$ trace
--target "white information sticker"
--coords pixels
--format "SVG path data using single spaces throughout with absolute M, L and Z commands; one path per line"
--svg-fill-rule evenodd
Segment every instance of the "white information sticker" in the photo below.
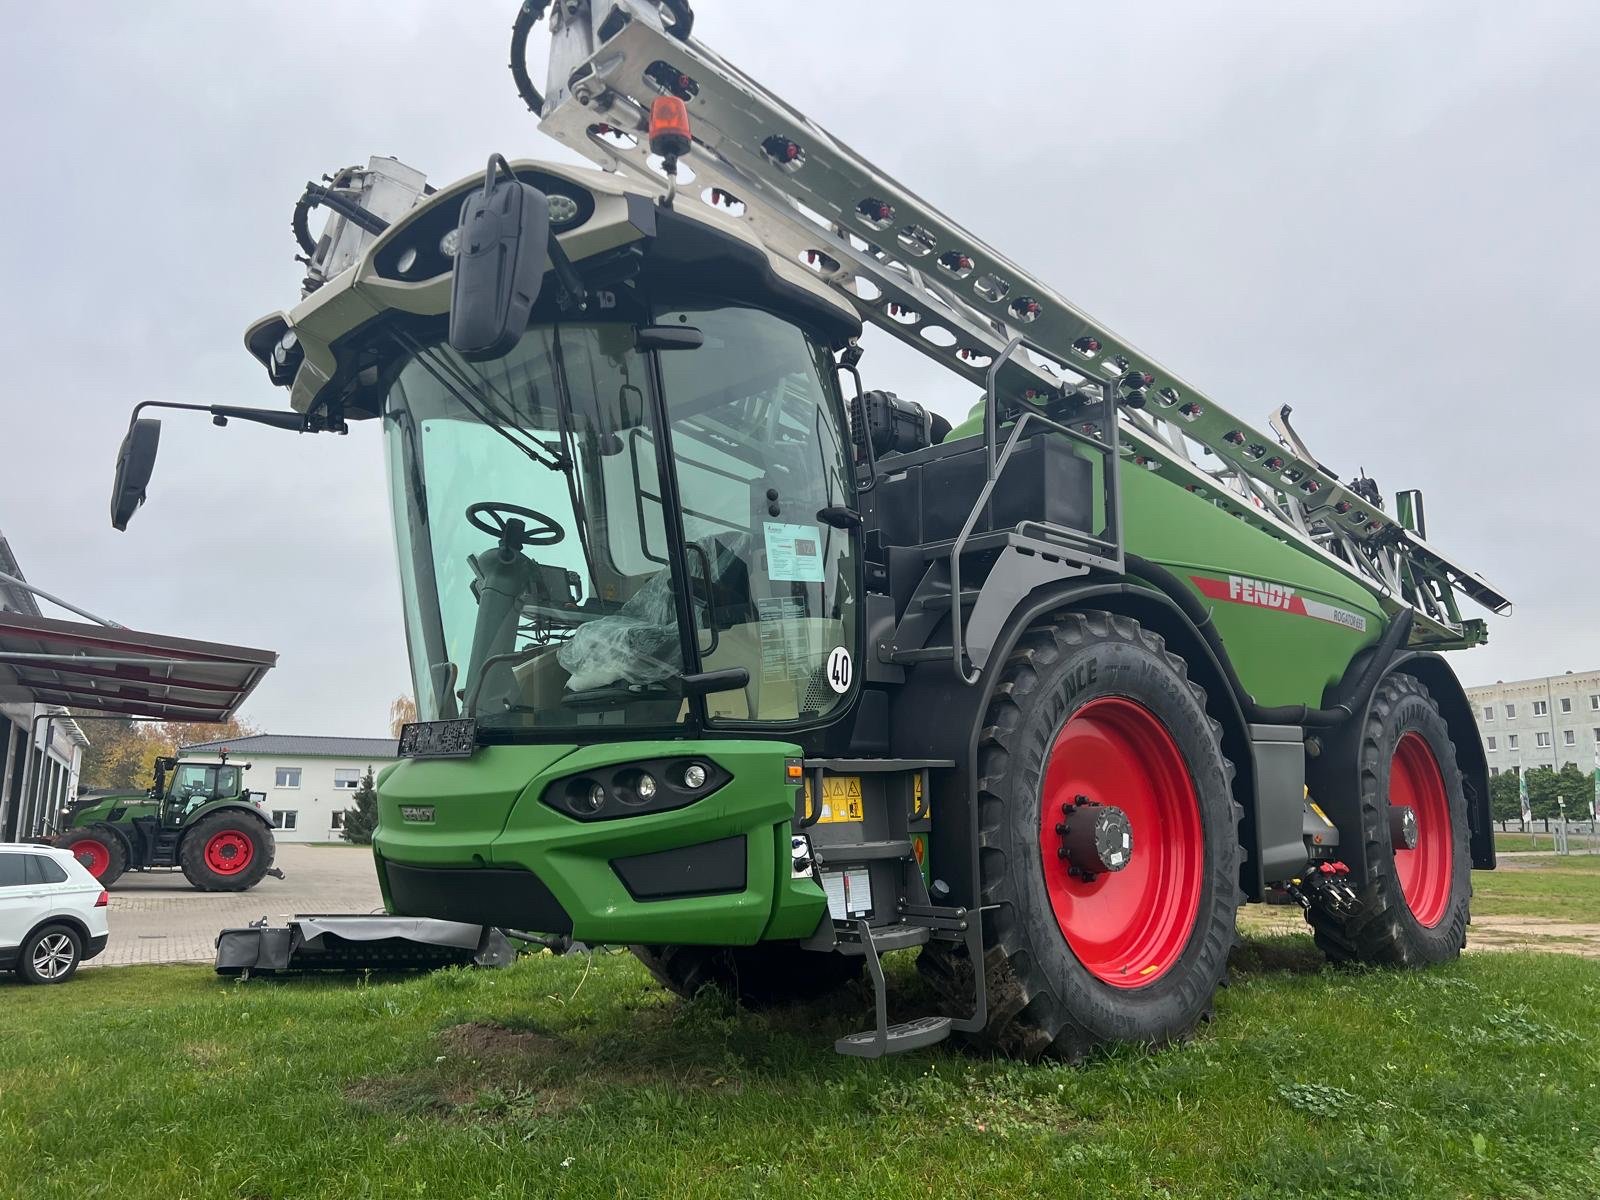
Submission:
M 830 652 L 825 672 L 829 687 L 838 694 L 843 694 L 849 690 L 853 676 L 853 664 L 850 652 L 840 645 Z
M 869 871 L 865 868 L 854 868 L 839 872 L 822 872 L 821 880 L 828 902 L 831 919 L 848 920 L 871 915 L 872 909 L 872 893 Z
M 768 573 L 771 580 L 819 583 L 824 581 L 821 532 L 818 526 L 770 522 L 764 522 L 764 534 Z

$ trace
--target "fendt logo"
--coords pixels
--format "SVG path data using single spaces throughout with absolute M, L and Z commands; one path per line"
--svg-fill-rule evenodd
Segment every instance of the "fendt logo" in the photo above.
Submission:
M 1291 610 L 1295 589 L 1279 584 L 1233 575 L 1229 575 L 1228 590 L 1229 599 L 1242 603 L 1286 611 Z
M 1226 580 L 1191 574 L 1190 580 L 1201 594 L 1209 599 L 1277 611 L 1342 625 L 1360 632 L 1366 632 L 1368 619 L 1360 613 L 1301 595 L 1296 588 L 1282 584 L 1230 574 Z

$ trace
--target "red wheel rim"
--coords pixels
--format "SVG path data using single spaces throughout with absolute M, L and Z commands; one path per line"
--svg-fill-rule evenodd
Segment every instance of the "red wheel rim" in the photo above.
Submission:
M 71 854 L 97 879 L 101 878 L 109 868 L 111 860 L 109 850 L 97 840 L 85 839 L 74 843 L 70 847 Z
M 1056 738 L 1044 774 L 1040 823 L 1040 850 L 1046 888 L 1057 923 L 1073 954 L 1094 977 L 1110 986 L 1132 989 L 1154 984 L 1178 961 L 1190 941 L 1198 911 L 1204 875 L 1204 838 L 1194 786 L 1181 751 L 1161 720 L 1141 705 L 1125 698 L 1107 697 L 1091 701 L 1072 715 Z M 1132 830 L 1132 859 L 1122 871 L 1100 874 L 1088 882 L 1069 873 L 1070 864 L 1058 855 L 1063 809 L 1078 797 L 1124 810 Z
M 204 857 L 207 867 L 218 875 L 229 876 L 238 874 L 249 866 L 254 856 L 254 844 L 248 837 L 236 831 L 229 830 L 217 833 L 207 843 L 204 852 Z
M 1417 821 L 1417 844 L 1414 849 L 1394 848 L 1394 859 L 1403 897 L 1414 918 L 1424 927 L 1434 928 L 1442 921 L 1450 905 L 1453 870 L 1453 840 L 1448 800 L 1438 762 L 1429 743 L 1416 731 L 1402 735 L 1390 765 L 1389 801 L 1392 806 L 1411 806 Z

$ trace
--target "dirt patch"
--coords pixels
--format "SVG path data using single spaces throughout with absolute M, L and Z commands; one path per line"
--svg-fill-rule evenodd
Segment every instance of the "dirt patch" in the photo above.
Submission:
M 1474 917 L 1469 935 L 1468 948 L 1491 950 L 1538 950 L 1600 959 L 1600 924 L 1574 923 L 1553 919 L 1509 915 Z
M 447 1028 L 437 1037 L 444 1054 L 495 1061 L 538 1058 L 546 1060 L 567 1050 L 566 1044 L 561 1039 L 531 1030 L 516 1030 L 491 1023 L 473 1022 Z
M 1600 924 L 1574 923 L 1555 919 L 1514 915 L 1475 915 L 1468 933 L 1467 950 L 1475 951 L 1531 950 L 1588 957 L 1600 957 Z M 1250 905 L 1240 909 L 1238 923 L 1241 934 L 1250 935 L 1310 933 L 1298 906 Z M 1259 944 L 1248 942 L 1235 951 L 1235 965 L 1242 971 L 1299 969 L 1291 963 L 1264 962 L 1258 969 L 1252 965 L 1251 954 Z M 1269 945 L 1260 953 L 1270 959 L 1294 955 L 1292 951 Z
M 742 1084 L 699 1064 L 655 1060 L 646 1053 L 616 1057 L 605 1044 L 585 1048 L 558 1036 L 485 1022 L 473 1022 L 450 1027 L 437 1034 L 433 1063 L 399 1075 L 360 1079 L 344 1089 L 345 1098 L 358 1107 L 450 1121 L 525 1121 L 571 1111 L 594 1101 L 607 1088 L 669 1087 L 675 1090 L 737 1090 Z

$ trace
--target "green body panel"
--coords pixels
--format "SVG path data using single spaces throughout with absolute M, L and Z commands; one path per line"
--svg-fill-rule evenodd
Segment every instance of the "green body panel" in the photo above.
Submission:
M 97 822 L 106 822 L 114 824 L 128 824 L 135 818 L 160 815 L 160 802 L 151 799 L 147 791 L 122 794 L 114 794 L 96 798 L 93 804 L 79 808 L 73 813 L 68 828 L 82 828 Z M 114 822 L 110 822 L 110 813 L 119 808 L 126 809 Z
M 1161 565 L 1180 578 L 1213 613 L 1213 622 L 1242 684 L 1260 705 L 1321 705 L 1325 688 L 1339 680 L 1355 654 L 1382 637 L 1388 618 L 1373 593 L 1335 567 L 1250 525 L 1125 458 L 1121 463 L 1124 544 L 1128 552 Z M 1207 598 L 1193 581 L 1195 574 L 1228 582 L 1230 575 L 1294 589 L 1296 597 L 1330 606 L 1365 620 L 1365 630 L 1299 613 Z M 983 435 L 983 405 L 981 401 L 945 441 Z M 1101 456 L 1088 454 L 1093 471 L 1094 525 L 1103 526 Z
M 789 831 L 796 789 L 785 781 L 784 760 L 801 754 L 798 747 L 782 741 L 628 741 L 585 746 L 561 745 L 489 746 L 466 760 L 407 760 L 385 775 L 378 787 L 380 819 L 373 846 L 380 859 L 421 866 L 520 867 L 538 875 L 573 920 L 573 937 L 587 941 L 739 945 L 767 938 L 800 938 L 814 932 L 826 905 L 822 891 L 811 879 L 791 880 Z M 549 782 L 604 766 L 653 758 L 691 756 L 713 761 L 732 774 L 729 783 L 686 809 L 583 823 L 540 802 Z M 737 835 L 747 838 L 747 888 L 738 894 L 651 901 L 634 901 L 610 864 L 613 859 L 694 845 Z M 400 810 L 408 805 L 434 808 L 431 823 L 406 822 Z
M 1163 566 L 1179 577 L 1212 609 L 1213 621 L 1241 682 L 1257 702 L 1269 706 L 1299 704 L 1320 707 L 1325 688 L 1341 679 L 1354 655 L 1381 637 L 1388 619 L 1374 595 L 1333 566 L 1252 527 L 1210 503 L 1133 464 L 1125 463 L 1123 473 L 1124 533 L 1127 551 Z M 1294 589 L 1293 599 L 1335 609 L 1365 621 L 1365 629 L 1304 613 L 1206 597 L 1192 580 L 1197 575 L 1228 583 L 1231 575 Z

